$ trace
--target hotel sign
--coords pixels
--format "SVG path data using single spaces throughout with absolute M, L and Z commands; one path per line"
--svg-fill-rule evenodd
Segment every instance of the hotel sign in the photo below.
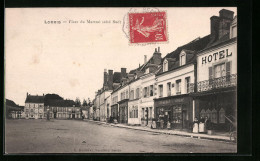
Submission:
M 223 59 L 226 57 L 228 57 L 232 56 L 232 52 L 228 49 L 224 49 L 226 50 L 221 50 L 212 54 L 207 55 L 209 56 L 204 56 L 201 58 L 202 64 L 210 63 L 210 62 L 218 60 Z

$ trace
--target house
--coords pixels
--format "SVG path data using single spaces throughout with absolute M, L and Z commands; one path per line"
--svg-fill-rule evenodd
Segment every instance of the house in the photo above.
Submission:
M 38 118 L 42 119 L 44 116 L 44 94 L 41 96 L 35 95 L 31 95 L 27 93 L 27 96 L 25 102 L 24 110 L 25 114 L 25 118 L 28 119 L 38 119 Z
M 219 16 L 211 16 L 211 33 L 210 35 L 211 41 L 206 48 L 198 52 L 197 61 L 197 81 L 191 86 L 194 86 L 194 91 L 192 95 L 195 101 L 195 116 L 204 118 L 207 116 L 211 121 L 213 123 L 216 130 L 225 131 L 229 131 L 229 121 L 234 121 L 237 117 L 237 107 L 236 103 L 237 89 L 237 17 L 233 17 L 234 13 L 228 10 L 223 9 L 219 12 Z

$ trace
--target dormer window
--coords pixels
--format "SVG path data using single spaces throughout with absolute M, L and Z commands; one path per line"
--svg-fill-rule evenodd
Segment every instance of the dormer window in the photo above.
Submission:
M 169 71 L 168 70 L 168 62 L 165 58 L 165 60 L 163 64 L 163 72 Z
M 185 53 L 181 53 L 180 56 L 180 66 L 182 66 L 186 64 L 186 54 Z

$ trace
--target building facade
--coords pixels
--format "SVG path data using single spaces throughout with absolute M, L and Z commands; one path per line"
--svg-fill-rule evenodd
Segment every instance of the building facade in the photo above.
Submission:
M 141 90 L 142 90 L 141 83 L 141 79 L 138 78 L 129 83 L 129 88 L 130 94 L 129 92 L 128 109 L 128 124 L 133 125 L 141 125 L 141 110 L 140 106 Z
M 237 98 L 236 100 L 237 92 L 237 41 L 236 37 L 237 33 L 237 17 L 233 18 L 233 12 L 226 10 L 221 10 L 219 17 L 213 16 L 210 21 L 216 21 L 216 30 L 210 31 L 213 35 L 217 33 L 218 36 L 214 42 L 208 45 L 208 47 L 203 50 L 199 52 L 197 59 L 197 81 L 195 85 L 194 84 L 195 91 L 193 95 L 196 103 L 195 108 L 196 108 L 195 112 L 197 117 L 201 117 L 205 118 L 206 116 L 210 119 L 214 126 L 214 129 L 224 131 L 228 131 L 231 122 L 236 121 L 237 115 Z
M 24 110 L 25 114 L 25 118 L 28 119 L 39 119 L 37 118 L 42 119 L 44 116 L 44 93 L 43 96 L 33 95 L 31 95 L 27 93 L 27 96 L 25 102 Z

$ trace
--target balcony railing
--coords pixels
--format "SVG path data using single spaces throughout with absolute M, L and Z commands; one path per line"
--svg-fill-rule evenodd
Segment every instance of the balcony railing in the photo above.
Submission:
M 224 88 L 229 87 L 236 86 L 237 84 L 237 74 L 233 74 L 231 75 L 230 75 L 213 79 L 197 82 L 197 92 L 201 92 L 208 91 L 214 89 Z M 189 93 L 193 93 L 194 91 L 194 83 L 190 83 L 189 86 Z

